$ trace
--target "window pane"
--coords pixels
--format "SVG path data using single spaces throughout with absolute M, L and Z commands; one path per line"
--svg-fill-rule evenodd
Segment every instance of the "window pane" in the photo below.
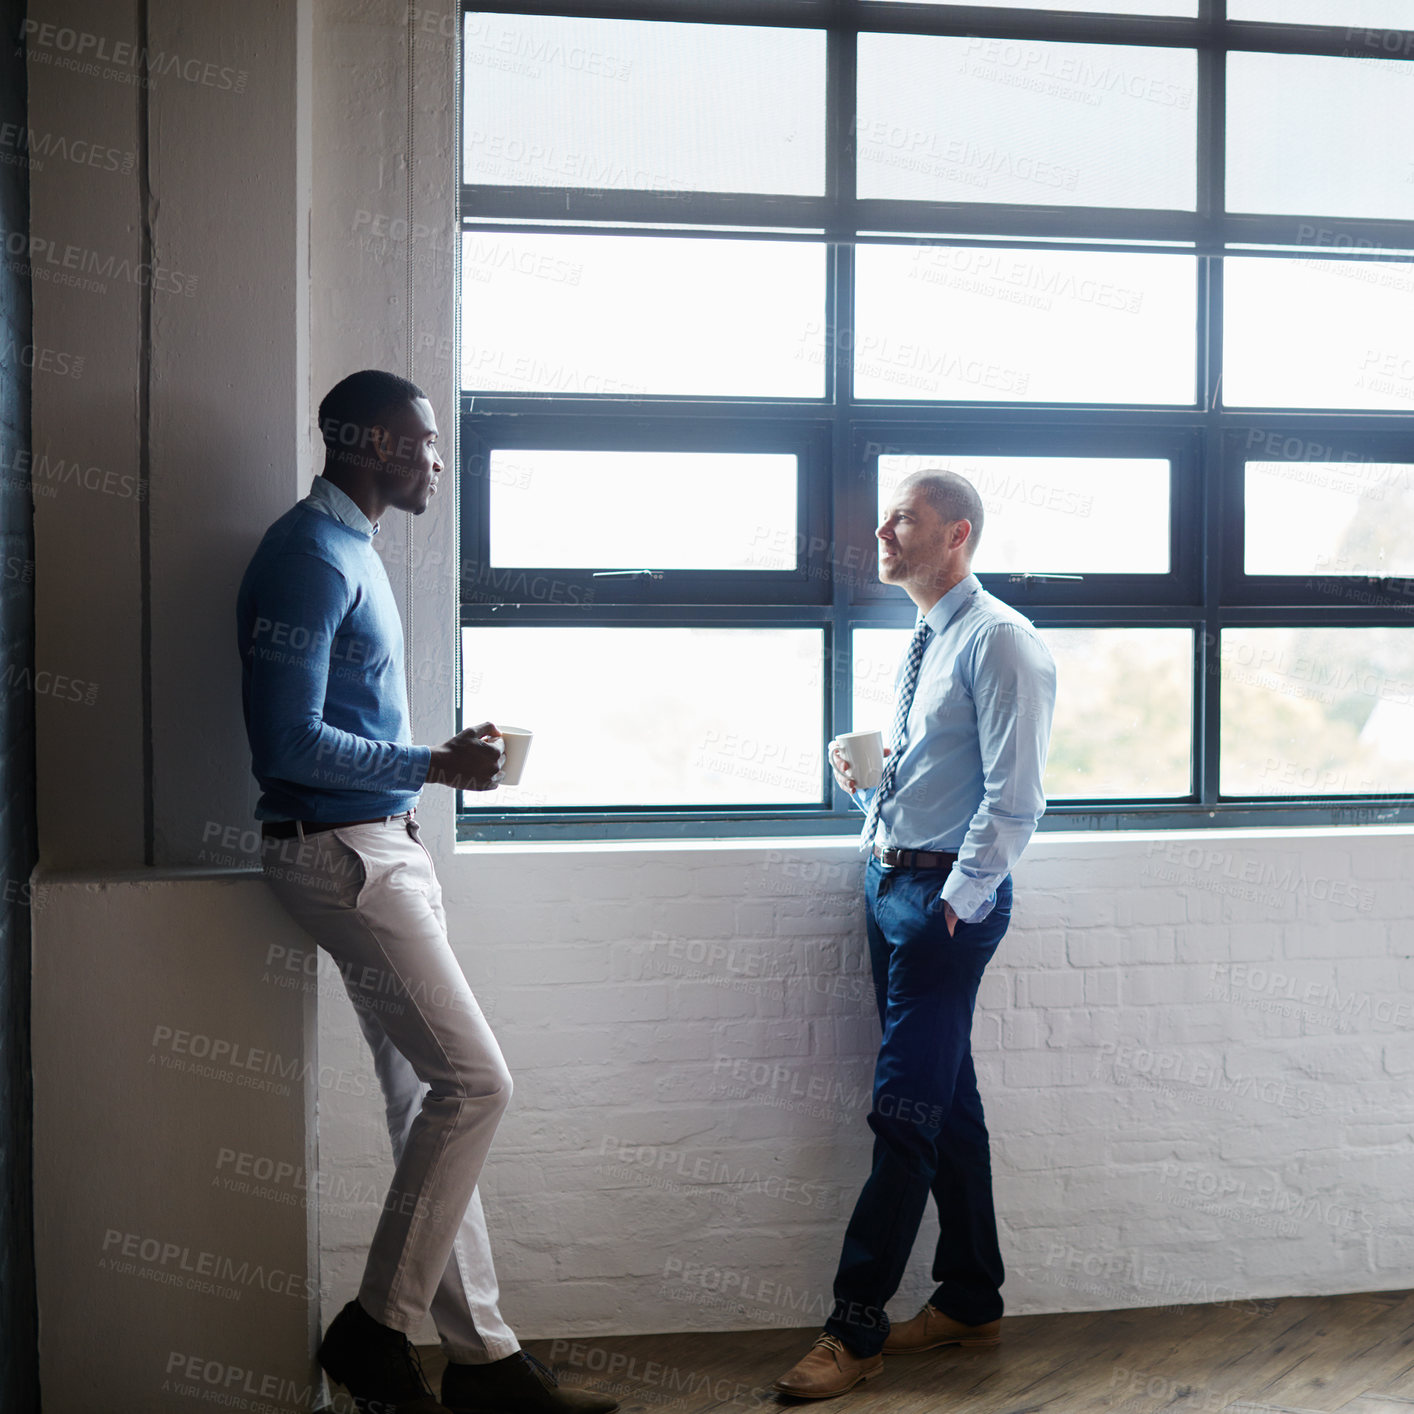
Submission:
M 1076 13 L 1109 13 L 1133 15 L 1196 17 L 1198 13 L 1198 0 L 1068 0 L 1063 5 L 1055 0 L 984 0 L 989 7 L 999 9 L 1017 9 L 1064 10 Z M 912 3 L 936 5 L 955 5 L 965 0 L 911 0 Z M 1392 5 L 1403 0 L 1387 0 Z M 898 0 L 885 0 L 885 3 L 898 3 Z
M 1414 465 L 1365 462 L 1311 462 L 1285 461 L 1245 463 L 1245 572 L 1249 574 L 1300 575 L 1368 575 L 1386 577 L 1414 577 Z
M 1221 791 L 1229 795 L 1333 795 L 1414 792 L 1414 630 L 1403 628 L 1297 628 L 1224 630 L 1221 643 Z
M 1408 0 L 1228 0 L 1227 11 L 1229 19 L 1343 26 L 1387 26 L 1393 28 L 1407 27 L 1412 23 Z M 1385 45 L 1383 36 L 1347 36 L 1347 42 L 1354 38 L 1374 52 L 1410 54 L 1401 38 L 1393 52 Z
M 1050 629 L 1041 632 L 1057 664 L 1058 693 L 1044 785 L 1048 800 L 1087 799 L 1173 798 L 1190 794 L 1193 633 L 1187 629 Z M 857 630 L 854 634 L 854 729 L 891 731 L 894 676 L 911 632 L 902 630 Z
M 1005 401 L 1192 404 L 1195 391 L 1196 286 L 1194 261 L 1190 257 L 958 247 L 862 245 L 857 249 L 855 391 L 860 398 L 1001 402 Z
M 583 451 L 502 449 L 490 454 L 490 557 L 492 565 L 602 569 L 788 570 L 796 567 L 796 456 L 785 454 Z
M 817 195 L 824 193 L 825 37 L 821 30 L 470 13 L 465 20 L 464 179 L 469 183 L 673 191 L 725 191 Z
M 1049 629 L 1042 632 L 1057 664 L 1058 695 L 1045 783 L 1047 798 L 1171 798 L 1190 794 L 1193 672 L 1193 633 L 1187 629 Z
M 491 720 L 535 732 L 521 786 L 462 793 L 462 807 L 474 812 L 546 807 L 709 806 L 812 804 L 823 801 L 824 725 L 822 683 L 823 634 L 820 629 L 766 629 L 509 627 L 463 629 L 465 721 Z
M 886 742 L 890 741 L 895 702 L 894 691 L 898 667 L 911 637 L 911 629 L 855 629 L 852 635 L 852 731 L 880 730 Z
M 865 33 L 859 36 L 858 189 L 859 197 L 1080 206 L 1194 209 L 1196 196 L 1196 52 L 1191 50 L 968 37 L 937 37 Z
M 1170 566 L 1169 503 L 1170 463 L 1155 459 L 942 456 L 916 455 L 878 457 L 879 520 L 898 485 L 908 474 L 929 469 L 956 471 L 978 489 L 986 515 L 973 566 L 977 572 L 1167 573 Z
M 820 397 L 824 389 L 825 247 L 814 243 L 623 236 L 495 235 L 467 232 L 463 242 L 463 387 L 472 391 L 527 391 L 569 394 Z
M 1410 410 L 1414 403 L 1414 355 L 1410 352 L 1409 329 L 1414 326 L 1414 264 L 1403 262 L 1229 257 L 1224 263 L 1224 353 L 1223 402 L 1228 406 Z
M 1226 202 L 1230 211 L 1400 219 L 1414 219 L 1414 195 L 1409 155 L 1410 114 L 1414 109 L 1414 61 L 1369 62 L 1341 57 L 1235 52 L 1228 55 Z

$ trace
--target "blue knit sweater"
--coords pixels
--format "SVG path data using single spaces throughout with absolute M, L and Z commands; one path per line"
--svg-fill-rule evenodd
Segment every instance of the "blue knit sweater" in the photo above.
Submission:
M 243 577 L 237 601 L 238 640 L 243 662 L 243 705 L 254 774 L 263 790 L 255 812 L 257 819 L 353 820 L 398 813 L 416 804 L 429 767 L 431 748 L 411 744 L 404 674 L 404 641 L 397 606 L 371 536 L 302 501 L 274 522 L 264 536 Z

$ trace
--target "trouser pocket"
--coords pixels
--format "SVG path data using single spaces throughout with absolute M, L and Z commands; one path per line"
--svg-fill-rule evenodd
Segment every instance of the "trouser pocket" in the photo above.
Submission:
M 276 894 L 292 912 L 335 907 L 356 908 L 369 882 L 370 870 L 364 857 L 338 837 L 338 831 L 324 831 L 303 841 L 297 838 L 263 841 L 262 872 Z

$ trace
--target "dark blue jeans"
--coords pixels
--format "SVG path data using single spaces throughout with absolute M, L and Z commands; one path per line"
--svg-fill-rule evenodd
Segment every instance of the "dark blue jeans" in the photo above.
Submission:
M 872 1167 L 848 1224 L 834 1286 L 835 1307 L 825 1327 L 857 1355 L 869 1356 L 881 1349 L 890 1327 L 884 1308 L 902 1280 L 930 1191 L 937 1203 L 941 1229 L 931 1274 L 939 1284 L 930 1300 L 943 1313 L 965 1324 L 982 1324 L 1001 1316 L 1004 1273 L 993 1208 L 989 1141 L 970 1048 L 972 1019 L 979 982 L 1009 923 L 1013 888 L 1009 876 L 1000 883 L 993 912 L 976 924 L 959 923 L 950 937 L 938 897 L 947 873 L 941 870 L 885 869 L 871 857 L 866 874 L 867 929 L 882 1035 L 868 1123 L 875 1136 Z

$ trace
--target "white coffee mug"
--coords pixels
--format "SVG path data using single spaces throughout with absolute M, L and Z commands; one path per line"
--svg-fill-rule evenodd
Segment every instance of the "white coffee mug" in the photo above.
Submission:
M 882 732 L 875 730 L 853 732 L 842 735 L 837 740 L 842 753 L 851 765 L 850 775 L 861 789 L 871 789 L 878 785 L 884 766 L 884 745 Z
M 501 785 L 514 786 L 520 784 L 523 769 L 533 735 L 530 730 L 506 726 L 498 726 L 498 733 L 502 739 L 505 758 Z

